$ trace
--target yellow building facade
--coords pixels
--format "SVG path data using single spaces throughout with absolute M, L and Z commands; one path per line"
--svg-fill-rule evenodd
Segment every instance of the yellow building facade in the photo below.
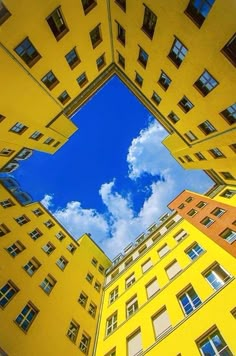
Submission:
M 25 0 L 19 4 L 12 0 L 7 0 L 0 5 L 0 45 L 2 81 L 7 83 L 1 96 L 0 108 L 1 134 L 0 165 L 6 165 L 23 147 L 53 153 L 64 143 L 76 129 L 70 120 L 73 114 L 82 105 L 113 75 L 117 75 L 166 129 L 170 134 L 163 143 L 182 166 L 187 169 L 204 169 L 218 184 L 222 183 L 235 184 L 235 132 L 236 110 L 235 95 L 236 85 L 235 76 L 236 54 L 235 14 L 236 9 L 234 0 L 218 1 L 210 1 L 182 0 L 173 2 L 171 6 L 164 0 L 157 2 L 147 0 L 145 4 L 141 1 L 111 0 L 101 1 L 93 0 L 69 1 L 63 0 L 59 3 L 54 0 L 49 3 L 36 1 L 32 4 Z M 14 105 L 11 97 L 14 91 Z

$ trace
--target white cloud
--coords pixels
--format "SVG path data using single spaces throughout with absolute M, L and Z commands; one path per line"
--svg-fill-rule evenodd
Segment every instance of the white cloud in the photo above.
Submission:
M 53 195 L 45 194 L 44 198 L 41 200 L 41 204 L 45 206 L 46 209 L 51 209 L 49 208 L 53 206 L 53 201 L 52 203 L 53 197 Z

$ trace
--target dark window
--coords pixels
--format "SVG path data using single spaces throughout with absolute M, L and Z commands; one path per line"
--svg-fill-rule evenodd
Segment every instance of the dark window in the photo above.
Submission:
M 76 79 L 78 84 L 79 84 L 80 87 L 83 87 L 88 81 L 87 77 L 85 72 L 83 73 Z
M 152 40 L 154 33 L 154 32 L 157 20 L 157 16 L 146 6 L 145 5 L 144 17 L 143 22 L 142 29 Z
M 228 172 L 220 172 L 221 175 L 227 180 L 235 180 L 234 176 L 232 176 L 232 174 Z
M 0 4 L 0 25 L 2 25 L 11 15 L 11 14 L 2 2 Z
M 144 67 L 145 69 L 148 61 L 148 59 L 149 55 L 140 47 L 139 52 L 138 60 L 140 64 L 142 64 Z
M 51 90 L 59 83 L 58 79 L 57 79 L 52 71 L 48 72 L 41 80 L 47 87 L 47 88 Z
M 37 131 L 35 131 L 30 137 L 30 138 L 35 140 L 39 140 L 43 135 L 41 132 Z
M 199 78 L 194 84 L 195 87 L 200 91 L 203 96 L 205 96 L 215 88 L 219 83 L 212 77 L 208 71 L 204 71 L 202 75 Z
M 126 12 L 126 0 L 115 0 L 116 3 L 121 7 L 124 12 Z
M 212 148 L 214 149 L 210 149 L 209 152 L 214 158 L 223 158 L 225 157 L 223 153 L 217 148 Z
M 231 61 L 234 66 L 236 66 L 236 32 L 233 36 L 227 43 L 222 50 L 222 53 Z
M 13 126 L 11 127 L 10 131 L 18 134 L 22 134 L 27 128 L 28 127 L 23 124 L 19 122 L 18 122 Z
M 198 342 L 198 348 L 202 356 L 218 355 L 233 356 L 233 354 L 227 345 L 225 341 L 221 335 L 218 329 L 215 328 L 215 329 L 206 335 L 203 339 Z M 217 280 L 217 277 L 211 277 L 214 278 Z
M 82 0 L 82 4 L 85 15 L 86 14 L 92 10 L 97 4 L 97 1 L 93 0 Z
M 117 24 L 117 38 L 125 47 L 126 36 L 126 32 L 124 28 L 118 23 Z
M 90 33 L 90 37 L 93 48 L 97 47 L 102 41 L 101 33 L 100 29 L 100 25 L 97 25 Z
M 68 31 L 69 31 L 67 26 L 66 25 L 64 20 L 60 9 L 58 7 L 47 19 L 47 21 L 54 35 L 58 42 Z
M 135 81 L 141 88 L 143 83 L 143 78 L 136 72 Z
M 49 137 L 42 143 L 49 145 L 51 145 L 55 140 L 53 138 Z
M 236 153 L 236 143 L 232 144 L 228 146 Z
M 181 163 L 185 163 L 185 161 L 180 157 L 178 157 L 178 158 Z
M 97 66 L 98 70 L 100 70 L 106 65 L 105 60 L 105 56 L 103 53 L 103 55 L 99 57 L 96 61 Z
M 0 114 L 0 122 L 2 122 L 5 118 L 6 117 Z
M 124 70 L 125 68 L 125 59 L 118 51 L 118 63 Z
M 161 101 L 161 97 L 154 91 L 153 90 L 152 100 L 158 105 L 159 105 Z
M 207 120 L 206 121 L 202 123 L 198 126 L 200 130 L 201 129 L 204 133 L 206 135 L 208 135 L 214 132 L 216 132 L 216 128 Z
M 184 59 L 188 51 L 188 49 L 177 39 L 175 39 L 170 52 L 168 55 L 168 56 L 174 63 L 177 67 L 179 67 Z
M 178 104 L 185 113 L 189 112 L 194 106 L 187 97 L 184 96 L 179 102 Z
M 169 86 L 171 83 L 171 79 L 167 76 L 165 72 L 161 71 L 161 74 L 159 79 L 158 82 L 164 90 L 167 90 Z
M 169 116 L 168 114 L 168 118 L 173 122 L 171 123 L 175 123 L 174 124 L 180 120 L 178 116 L 173 112 L 170 112 Z
M 196 154 L 195 152 L 195 157 L 196 155 L 197 159 L 201 161 L 202 160 L 206 160 L 206 159 L 202 153 L 201 152 L 197 152 Z
M 185 155 L 184 158 L 185 158 L 187 162 L 192 162 L 193 161 L 191 157 L 189 155 Z
M 221 115 L 225 118 L 228 123 L 228 124 L 232 125 L 232 124 L 236 123 L 236 103 L 234 103 L 234 104 L 230 106 L 221 112 Z
M 39 312 L 37 308 L 36 308 L 29 302 L 22 310 L 20 314 L 18 316 L 15 321 L 17 323 L 19 327 L 25 331 L 27 331 L 31 325 L 33 321 L 38 313 Z
M 65 57 L 67 62 L 69 65 L 71 69 L 73 69 L 80 63 L 80 59 L 75 49 L 72 49 Z
M 63 91 L 63 92 L 58 98 L 58 99 L 63 105 L 70 100 L 70 96 L 68 95 L 67 91 Z
M 41 56 L 28 38 L 25 38 L 15 49 L 15 51 L 28 66 L 31 67 L 41 58 Z
M 11 281 L 8 281 L 0 290 L 0 307 L 4 308 L 10 301 L 19 290 Z
M 216 0 L 190 0 L 190 1 L 185 11 L 185 12 L 193 21 L 198 27 L 202 27 L 201 26 L 205 20 L 209 13 L 215 1 Z

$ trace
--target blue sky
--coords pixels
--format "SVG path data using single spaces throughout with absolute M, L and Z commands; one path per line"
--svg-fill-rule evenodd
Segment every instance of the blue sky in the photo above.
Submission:
M 42 201 L 61 223 L 77 238 L 85 232 L 91 233 L 94 240 L 112 257 L 118 253 L 131 241 L 168 210 L 165 205 L 184 189 L 189 189 L 198 192 L 204 192 L 213 184 L 206 174 L 200 171 L 184 171 L 160 142 L 166 137 L 167 133 L 126 87 L 121 83 L 117 77 L 113 77 L 90 101 L 76 113 L 72 119 L 79 129 L 70 139 L 56 154 L 51 156 L 41 152 L 34 152 L 33 157 L 22 163 L 20 168 L 14 173 L 14 177 L 19 181 L 23 189 L 31 194 L 36 201 Z

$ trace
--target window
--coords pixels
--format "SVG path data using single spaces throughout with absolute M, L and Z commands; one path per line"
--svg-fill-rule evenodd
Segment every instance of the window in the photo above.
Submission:
M 129 288 L 135 281 L 135 275 L 133 272 L 127 279 L 126 277 L 125 284 L 126 288 Z
M 62 255 L 57 261 L 56 263 L 58 267 L 62 270 L 64 270 L 68 263 L 68 262 Z
M 186 236 L 188 236 L 187 230 L 186 232 L 184 229 L 179 230 L 176 234 L 175 233 L 173 237 L 177 243 L 178 243 L 183 240 Z
M 90 283 L 92 283 L 94 276 L 90 273 L 89 272 L 86 276 L 86 280 Z
M 71 69 L 73 69 L 81 62 L 79 57 L 77 53 L 75 48 L 72 49 L 72 50 L 65 55 L 66 60 L 69 65 Z
M 97 69 L 100 70 L 106 65 L 105 58 L 105 54 L 101 55 L 96 61 Z
M 143 78 L 136 72 L 135 79 L 135 81 L 141 88 L 143 83 Z
M 125 47 L 126 37 L 126 31 L 118 22 L 117 24 L 117 38 Z
M 5 116 L 4 116 L 0 114 L 0 124 L 5 118 Z M 1 7 L 1 4 L 0 6 Z M 0 10 L 1 12 L 1 9 Z
M 44 214 L 44 213 L 40 208 L 36 208 L 38 209 L 34 209 L 32 212 L 37 216 L 40 216 Z
M 189 131 L 184 134 L 187 139 L 191 142 L 192 142 L 198 139 L 197 136 L 191 131 Z
M 126 316 L 127 318 L 131 316 L 133 314 L 138 310 L 138 301 L 137 296 L 134 296 L 131 300 L 126 303 Z
M 58 147 L 60 145 L 60 141 L 58 141 L 52 146 L 54 147 Z
M 219 331 L 215 328 L 211 332 L 200 341 L 196 344 L 198 344 L 198 348 L 202 356 L 233 356 L 233 355 Z
M 145 243 L 138 251 L 139 254 L 141 254 L 147 249 L 147 245 Z
M 82 4 L 85 15 L 91 11 L 97 4 L 97 1 L 95 0 L 82 0 Z
M 101 265 L 99 265 L 98 269 L 101 274 L 104 274 L 105 268 Z
M 91 263 L 96 267 L 98 262 L 95 258 L 92 258 Z
M 96 48 L 102 41 L 101 33 L 100 29 L 100 25 L 97 25 L 90 33 L 90 37 L 93 49 L 94 48 Z
M 178 207 L 178 209 L 182 209 L 186 207 L 187 206 L 183 203 L 181 203 Z
M 224 230 L 220 235 L 221 237 L 229 243 L 233 243 L 236 239 L 236 231 L 234 231 L 231 229 L 228 228 Z
M 165 268 L 167 274 L 169 278 L 170 279 L 174 278 L 181 270 L 181 268 L 178 262 L 178 261 L 174 260 L 176 261 L 173 261 L 170 265 Z
M 171 59 L 174 64 L 178 67 L 180 66 L 184 59 L 188 51 L 188 49 L 176 38 L 173 43 L 172 47 L 169 54 L 168 55 L 169 59 Z
M 163 309 L 159 311 L 156 315 L 152 317 L 152 320 L 156 338 L 160 337 L 162 335 L 171 327 L 171 323 L 169 317 L 166 307 L 163 308 Z
M 45 222 L 44 221 L 44 225 L 49 229 L 53 227 L 54 226 L 56 225 L 50 220 L 49 220 Z
M 52 138 L 50 137 L 46 139 L 43 143 L 48 145 L 52 144 L 55 140 Z
M 159 105 L 161 101 L 161 98 L 154 90 L 153 93 L 151 100 L 152 99 L 156 105 Z
M 178 298 L 185 315 L 187 315 L 189 314 L 198 307 L 201 303 L 201 301 L 197 294 L 193 288 L 194 287 L 190 287 L 187 291 L 181 294 Z
M 122 8 L 125 13 L 126 11 L 126 0 L 115 0 L 116 3 Z
M 143 263 L 141 267 L 142 269 L 143 274 L 144 273 L 153 266 L 151 259 L 149 258 L 144 264 Z
M 69 30 L 66 25 L 61 12 L 60 8 L 55 9 L 53 12 L 47 19 L 48 25 L 50 26 L 51 30 L 55 37 L 58 42 Z
M 201 201 L 196 205 L 198 208 L 202 208 L 206 206 L 208 204 L 205 202 Z
M 168 117 L 173 124 L 177 123 L 180 119 L 179 118 L 174 112 L 170 112 L 170 115 L 169 113 Z
M 200 1 L 196 0 L 190 0 L 185 12 L 192 20 L 198 27 L 201 27 L 203 23 L 208 15 L 213 5 L 215 0 L 204 0 Z
M 88 296 L 83 292 L 82 291 L 79 297 L 78 301 L 81 306 L 85 307 L 88 299 Z
M 22 330 L 27 331 L 32 324 L 39 311 L 31 302 L 28 302 L 21 312 L 17 317 L 15 321 Z
M 191 217 L 197 214 L 197 210 L 193 209 L 189 210 L 191 211 L 188 211 L 187 215 L 191 216 Z
M 205 135 L 208 135 L 216 131 L 216 129 L 207 119 L 205 122 L 201 123 L 198 127 L 202 130 Z
M 196 242 L 194 245 L 189 248 L 185 251 L 188 255 L 192 261 L 193 260 L 195 259 L 203 252 L 204 252 L 203 248 L 198 244 Z
M 235 67 L 236 65 L 236 32 L 223 48 L 222 51 L 222 52 L 231 62 Z
M 193 161 L 191 157 L 189 155 L 185 155 L 184 158 L 185 158 L 187 162 L 192 162 Z
M 220 174 L 225 178 L 223 179 L 230 180 L 235 180 L 234 176 L 231 176 L 233 175 L 229 172 L 220 172 Z
M 67 246 L 67 250 L 71 252 L 72 254 L 76 251 L 76 247 L 71 243 Z
M 206 217 L 202 220 L 200 222 L 201 224 L 207 227 L 210 227 L 214 222 L 214 220 L 210 218 L 208 216 Z
M 221 195 L 221 196 L 229 199 L 230 198 L 231 198 L 236 194 L 236 190 L 230 190 L 228 189 L 224 191 Z
M 14 133 L 21 134 L 26 131 L 28 127 L 23 124 L 19 122 L 18 122 L 13 126 L 11 127 L 10 131 Z
M 36 229 L 32 231 L 29 233 L 29 235 L 33 240 L 37 240 L 41 235 L 42 237 L 42 234 L 40 230 L 38 229 Z
M 91 316 L 95 318 L 96 314 L 97 306 L 95 304 L 91 303 L 90 304 L 88 310 L 88 312 Z
M 172 80 L 170 79 L 164 71 L 161 71 L 161 74 L 159 79 L 158 82 L 165 91 L 167 90 L 170 85 Z
M 189 202 L 193 201 L 193 197 L 189 196 L 190 197 L 187 197 L 185 201 L 188 203 L 191 203 Z
M 58 99 L 63 105 L 67 103 L 70 99 L 70 97 L 68 93 L 66 92 L 68 91 L 63 91 L 58 98 Z
M 15 151 L 12 150 L 7 148 L 3 148 L 0 152 L 0 156 L 11 156 Z
M 219 83 L 213 78 L 209 72 L 205 70 L 201 76 L 199 78 L 194 84 L 195 87 L 200 91 L 203 96 L 205 96 L 215 88 Z
M 178 104 L 182 110 L 186 113 L 190 111 L 194 106 L 187 97 L 184 96 L 179 102 Z
M 11 15 L 11 14 L 2 2 L 0 4 L 0 27 Z
M 19 217 L 14 220 L 21 226 L 29 222 L 30 221 L 28 217 L 25 215 L 23 215 Z
M 83 334 L 82 335 L 81 340 L 79 345 L 79 349 L 85 354 L 88 354 L 89 349 L 90 341 L 91 338 L 86 334 L 87 335 Z
M 115 289 L 110 292 L 109 299 L 109 304 L 113 303 L 118 297 L 118 287 L 115 288 Z
M 41 265 L 39 261 L 34 257 L 32 259 L 31 257 L 31 261 L 30 259 L 27 264 L 23 267 L 26 272 L 31 276 L 38 270 Z
M 146 68 L 149 56 L 146 51 L 144 51 L 140 46 L 139 48 L 139 53 L 138 60 L 141 65 L 145 68 Z
M 235 122 L 236 124 L 236 103 L 234 103 L 234 104 L 228 107 L 220 113 L 228 123 L 230 125 L 234 124 Z
M 118 51 L 118 63 L 124 70 L 125 68 L 125 59 Z
M 4 224 L 0 224 L 0 237 L 5 235 L 6 234 L 10 232 L 9 228 Z
M 205 156 L 200 152 L 198 152 L 194 154 L 197 158 L 199 161 L 204 160 L 206 160 Z
M 111 275 L 111 279 L 114 279 L 119 273 L 119 269 L 116 269 Z
M 130 258 L 125 261 L 125 267 L 128 267 L 133 261 L 133 257 L 131 256 Z
M 76 79 L 77 81 L 77 82 L 81 88 L 88 82 L 88 80 L 85 72 L 83 73 Z
M 7 208 L 11 207 L 15 205 L 12 201 L 11 199 L 7 199 L 2 201 L 1 200 L 0 204 L 3 208 Z
M 13 257 L 17 256 L 20 253 L 25 249 L 25 247 L 19 240 L 17 241 L 11 245 L 6 249 L 9 254 Z
M 146 287 L 146 291 L 148 299 L 152 297 L 153 295 L 157 293 L 157 292 L 160 288 L 159 286 L 156 278 L 152 279 L 145 287 Z
M 75 343 L 78 335 L 79 329 L 79 324 L 73 320 L 70 323 L 67 333 L 68 338 L 73 342 Z
M 42 247 L 42 248 L 45 253 L 49 255 L 55 250 L 55 246 L 50 242 L 49 242 Z
M 36 141 L 40 139 L 43 135 L 41 132 L 37 131 L 35 131 L 30 137 L 31 139 L 36 140 Z
M 107 336 L 111 334 L 117 327 L 117 312 L 114 313 L 114 314 L 107 319 L 106 326 L 106 334 Z
M 55 235 L 58 240 L 61 241 L 67 236 L 61 231 L 60 231 Z
M 211 210 L 211 214 L 213 214 L 213 215 L 218 217 L 222 216 L 225 212 L 225 210 L 221 208 L 218 207 L 216 208 L 212 211 Z
M 41 56 L 33 45 L 29 39 L 30 38 L 25 38 L 15 49 L 15 51 L 21 58 L 30 68 L 35 64 L 36 64 L 41 57 Z
M 230 275 L 225 271 L 223 267 L 218 264 L 217 264 L 211 268 L 211 269 L 204 273 L 204 276 L 213 288 L 214 290 L 218 290 L 221 287 L 230 279 Z
M 58 80 L 52 71 L 49 71 L 41 80 L 49 90 L 52 90 L 59 82 Z
M 161 258 L 170 251 L 170 249 L 168 245 L 166 244 L 164 245 L 159 249 L 157 251 L 158 254 L 160 258 Z
M 232 152 L 236 153 L 236 143 L 232 144 L 228 146 L 234 151 Z
M 116 356 L 116 348 L 113 348 L 112 350 L 105 354 L 107 355 L 104 356 Z
M 215 159 L 219 158 L 223 158 L 225 157 L 223 153 L 217 148 L 214 148 L 208 151 Z
M 145 7 L 143 22 L 142 29 L 152 40 L 154 33 L 157 20 L 157 16 L 146 6 Z
M 44 279 L 40 285 L 40 286 L 44 291 L 45 293 L 50 294 L 52 290 L 56 283 L 56 281 L 49 273 L 45 279 Z
M 94 287 L 99 293 L 101 289 L 101 285 L 97 280 L 94 285 Z
M 4 308 L 11 300 L 14 296 L 19 290 L 12 281 L 8 281 L 2 288 L 1 286 L 0 293 L 0 307 Z

